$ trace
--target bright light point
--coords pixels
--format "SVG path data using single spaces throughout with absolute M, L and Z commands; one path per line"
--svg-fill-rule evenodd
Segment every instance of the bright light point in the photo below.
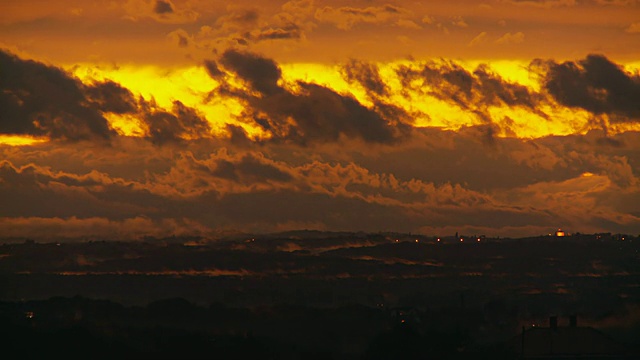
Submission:
M 585 172 L 580 175 L 583 177 L 590 177 L 594 176 L 594 174 L 590 172 Z
M 417 239 L 414 241 L 417 243 L 419 243 L 419 240 Z

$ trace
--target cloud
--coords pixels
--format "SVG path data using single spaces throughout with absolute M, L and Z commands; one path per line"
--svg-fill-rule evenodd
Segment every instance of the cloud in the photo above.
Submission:
M 97 216 L 117 219 L 138 214 L 152 208 L 155 201 L 149 201 L 152 197 L 147 196 L 146 203 L 135 204 L 135 196 L 134 183 L 112 178 L 104 173 L 93 171 L 81 175 L 63 172 L 55 172 L 48 168 L 32 164 L 18 167 L 7 161 L 1 161 L 0 166 L 0 193 L 5 201 L 0 207 L 0 213 L 2 217 L 58 217 L 81 216 L 88 217 Z M 111 193 L 111 197 L 102 197 L 106 193 Z M 128 200 L 122 202 L 123 197 Z
M 94 104 L 94 106 L 102 112 L 108 112 L 118 114 L 133 113 L 137 111 L 138 106 L 137 101 L 131 91 L 123 87 L 119 84 L 110 80 L 104 81 L 85 86 L 85 92 L 90 102 Z
M 58 68 L 30 60 L 23 60 L 9 53 L 0 50 L 0 67 L 2 74 L 0 101 L 0 106 L 3 110 L 0 114 L 0 132 L 6 134 L 15 134 L 41 136 L 47 136 L 55 139 L 78 140 L 96 138 L 107 139 L 114 135 L 107 121 L 97 108 L 93 107 L 84 91 L 84 86 L 80 81 Z
M 485 103 L 493 105 L 504 104 L 510 106 L 523 106 L 533 110 L 537 106 L 538 97 L 531 91 L 526 86 L 506 81 L 496 74 L 491 71 L 488 66 L 481 65 L 476 68 L 473 74 L 479 82 L 478 89 Z
M 514 33 L 513 34 L 508 32 L 494 42 L 497 44 L 503 45 L 514 44 L 519 44 L 525 41 L 525 37 L 524 33 L 520 32 Z
M 230 96 L 243 100 L 248 106 L 245 119 L 253 122 L 272 135 L 272 139 L 280 139 L 302 144 L 319 141 L 337 141 L 342 135 L 351 138 L 359 138 L 367 142 L 386 143 L 395 141 L 406 126 L 401 123 L 394 123 L 397 119 L 386 119 L 374 110 L 364 106 L 351 96 L 339 94 L 330 88 L 315 84 L 299 81 L 295 85 L 295 92 L 281 85 L 281 70 L 274 61 L 253 53 L 228 50 L 220 57 L 220 64 L 244 81 L 250 89 L 259 93 L 254 95 L 247 91 L 226 86 L 218 90 L 220 95 Z
M 508 197 L 510 203 L 539 208 L 548 208 L 558 215 L 558 222 L 588 232 L 599 232 L 601 220 L 607 218 L 618 227 L 627 229 L 640 218 L 634 215 L 621 213 L 613 206 L 602 204 L 603 199 L 614 196 L 618 202 L 625 196 L 638 197 L 637 190 L 621 190 L 611 183 L 610 179 L 604 175 L 595 175 L 585 176 L 581 175 L 576 177 L 562 181 L 539 182 L 522 188 L 518 188 L 507 191 L 503 194 L 498 195 L 498 198 Z
M 227 124 L 227 137 L 215 137 L 204 114 L 176 99 L 165 108 L 132 92 L 117 82 L 107 80 L 82 83 L 59 69 L 5 55 L 2 59 L 2 107 L 16 114 L 40 107 L 50 112 L 71 113 L 85 122 L 93 119 L 80 116 L 79 107 L 106 124 L 111 146 L 97 146 L 92 142 L 49 142 L 21 147 L 0 146 L 0 219 L 0 231 L 44 236 L 59 228 L 59 234 L 90 234 L 92 228 L 118 238 L 126 235 L 188 233 L 190 225 L 198 235 L 221 227 L 263 232 L 300 226 L 335 230 L 464 231 L 509 234 L 556 228 L 561 221 L 580 231 L 638 231 L 638 217 L 640 135 L 635 131 L 617 132 L 607 128 L 582 134 L 526 139 L 499 136 L 502 110 L 541 114 L 539 126 L 550 126 L 541 110 L 577 108 L 594 122 L 613 119 L 623 125 L 638 118 L 638 76 L 600 55 L 590 55 L 581 60 L 558 63 L 550 60 L 536 60 L 529 68 L 540 76 L 541 91 L 501 77 L 485 64 L 471 69 L 453 61 L 406 61 L 393 66 L 397 73 L 382 72 L 376 63 L 359 60 L 346 61 L 338 71 L 348 83 L 364 89 L 366 101 L 313 82 L 289 80 L 276 60 L 245 50 L 229 49 L 204 62 L 205 69 L 216 82 L 209 96 L 222 103 L 230 99 L 239 109 L 235 125 Z M 448 130 L 432 127 L 412 127 L 411 105 L 397 99 L 405 92 L 477 117 L 481 124 Z M 139 121 L 142 137 L 116 136 L 103 118 Z M 264 133 L 256 137 L 243 129 L 260 128 Z M 25 135 L 42 130 L 26 123 Z M 18 125 L 2 120 L 0 129 Z
M 130 90 L 111 80 L 107 80 L 84 84 L 61 69 L 30 60 L 22 60 L 13 55 L 0 51 L 0 63 L 2 70 L 6 72 L 1 83 L 0 104 L 3 110 L 0 116 L 0 133 L 19 135 L 44 136 L 54 139 L 75 141 L 97 139 L 112 140 L 117 134 L 106 119 L 104 114 L 129 115 L 142 124 L 146 131 L 147 138 L 158 145 L 188 139 L 210 137 L 211 127 L 203 114 L 175 99 L 170 110 L 161 108 L 153 101 L 146 101 L 143 97 L 136 98 Z
M 358 8 L 354 7 L 344 7 L 336 8 L 328 6 L 317 10 L 314 17 L 321 22 L 327 22 L 335 24 L 339 29 L 348 30 L 357 24 L 362 23 L 375 24 L 390 23 L 397 22 L 411 14 L 407 10 L 393 5 L 388 4 L 383 6 L 375 7 Z
M 261 29 L 257 31 L 251 33 L 252 39 L 256 41 L 271 40 L 294 39 L 300 39 L 302 35 L 302 31 L 296 24 L 290 24 L 283 27 L 276 28 L 272 27 Z
M 435 21 L 434 17 L 429 15 L 426 15 L 422 18 L 421 22 L 425 24 L 433 24 Z
M 204 236 L 210 236 L 216 232 L 188 219 L 170 219 L 154 220 L 141 216 L 133 217 L 120 220 L 116 220 L 103 217 L 97 217 L 81 218 L 72 216 L 70 217 L 6 217 L 0 218 L 0 230 L 4 237 L 23 237 L 48 241 L 59 241 L 65 238 L 76 238 L 104 240 L 127 240 L 140 239 L 146 236 L 163 237 L 186 235 L 191 236 L 198 234 Z
M 176 24 L 193 23 L 199 18 L 199 13 L 187 7 L 177 7 L 169 0 L 129 0 L 121 5 L 126 14 L 126 18 L 135 21 L 146 18 L 150 18 L 161 23 Z
M 451 19 L 451 24 L 458 27 L 463 28 L 469 27 L 468 26 L 468 25 L 464 19 L 460 16 L 456 16 Z
M 594 114 L 608 114 L 611 122 L 631 122 L 640 120 L 640 76 L 626 72 L 621 66 L 612 62 L 603 55 L 590 54 L 584 59 L 576 62 L 570 61 L 559 63 L 539 60 L 532 63 L 533 66 L 542 67 L 544 87 L 557 102 L 565 106 L 584 109 Z
M 595 3 L 600 5 L 611 6 L 634 6 L 638 4 L 638 0 L 595 0 Z
M 90 103 L 102 113 L 111 113 L 121 115 L 130 115 L 140 122 L 147 138 L 155 144 L 160 145 L 179 142 L 188 139 L 192 140 L 210 136 L 211 128 L 204 115 L 193 108 L 187 106 L 177 99 L 173 101 L 172 108 L 168 110 L 160 107 L 153 100 L 147 101 L 140 96 L 137 100 L 130 90 L 110 80 L 85 85 L 85 92 Z
M 182 48 L 186 48 L 190 46 L 193 42 L 194 41 L 192 37 L 183 29 L 179 29 L 174 31 L 173 31 L 168 34 L 168 37 L 172 39 L 178 46 Z
M 217 79 L 225 75 L 224 74 L 221 70 L 220 70 L 216 61 L 209 60 L 205 60 L 204 63 L 205 68 L 210 77 L 214 78 L 212 79 Z
M 636 33 L 640 33 L 640 22 L 636 22 L 629 25 L 625 30 L 625 32 L 634 34 Z
M 282 74 L 278 65 L 271 59 L 266 58 L 253 53 L 245 52 L 241 52 L 234 50 L 228 50 L 222 54 L 220 61 L 221 64 L 244 80 L 248 82 L 251 87 L 264 95 L 273 95 L 284 91 L 278 84 Z
M 271 181 L 280 182 L 288 182 L 292 180 L 292 175 L 286 170 L 282 169 L 272 161 L 269 161 L 262 156 L 258 156 L 249 153 L 244 155 L 237 159 L 226 159 L 220 158 L 215 161 L 215 166 L 212 170 L 212 175 L 218 177 L 248 184 Z
M 139 115 L 146 126 L 148 138 L 154 143 L 160 145 L 168 143 L 173 143 L 188 139 L 191 140 L 206 137 L 210 134 L 211 129 L 207 120 L 196 110 L 183 104 L 176 99 L 173 103 L 173 107 L 170 112 L 159 108 L 152 102 L 151 103 L 142 101 Z
M 342 73 L 346 80 L 358 83 L 367 90 L 379 96 L 383 96 L 388 95 L 388 87 L 382 79 L 380 75 L 378 67 L 374 64 L 352 59 L 342 67 Z
M 480 45 L 486 42 L 487 32 L 482 32 L 479 34 L 471 40 L 468 44 L 468 46 L 475 46 Z
M 224 30 L 229 31 L 229 30 L 236 31 L 240 30 L 243 31 L 256 27 L 260 18 L 260 12 L 254 8 L 248 8 L 230 7 L 228 13 L 218 18 L 216 22 L 217 27 L 224 31 Z
M 571 7 L 576 5 L 576 0 L 501 0 L 502 2 L 519 6 L 526 6 L 543 8 L 566 7 Z
M 203 27 L 197 37 L 206 47 L 212 39 L 216 49 L 223 51 L 230 47 L 242 46 L 247 47 L 266 41 L 274 41 L 293 40 L 300 41 L 305 39 L 306 33 L 312 30 L 316 25 L 310 20 L 312 16 L 313 2 L 306 0 L 294 0 L 285 3 L 280 7 L 280 11 L 270 15 L 256 8 L 230 5 L 226 8 L 228 12 L 217 19 L 214 27 Z
M 403 28 L 416 30 L 420 30 L 423 28 L 422 27 L 412 20 L 404 19 L 400 19 L 396 22 L 396 26 Z
M 174 13 L 174 9 L 172 3 L 168 1 L 158 0 L 156 0 L 154 7 L 154 12 L 157 14 L 161 15 Z
M 639 231 L 637 224 L 638 175 L 634 166 L 639 160 L 640 134 L 633 132 L 606 135 L 603 131 L 592 131 L 585 135 L 553 136 L 536 139 L 501 138 L 495 135 L 494 125 L 489 124 L 450 131 L 433 128 L 413 128 L 411 136 L 389 146 L 363 146 L 357 141 L 344 141 L 339 144 L 319 143 L 305 147 L 293 142 L 277 141 L 252 142 L 240 127 L 232 127 L 235 139 L 211 138 L 183 142 L 179 147 L 158 147 L 143 138 L 115 137 L 110 148 L 87 143 L 44 143 L 27 147 L 0 146 L 0 188 L 0 217 L 7 220 L 1 225 L 12 234 L 85 234 L 102 231 L 117 238 L 150 234 L 188 234 L 191 225 L 195 234 L 207 234 L 206 229 L 240 229 L 246 231 L 273 231 L 294 224 L 312 224 L 314 228 L 355 231 L 429 231 L 434 234 L 447 230 L 503 235 L 544 233 L 560 225 L 581 231 Z M 278 97 L 291 91 L 284 83 L 282 93 L 263 95 L 254 90 L 258 97 Z M 603 138 L 616 142 L 617 146 L 601 146 Z M 138 229 L 123 224 L 141 224 Z
M 493 122 L 487 107 L 496 106 L 523 107 L 542 116 L 547 116 L 537 110 L 537 105 L 541 100 L 541 96 L 523 85 L 502 79 L 498 74 L 493 73 L 487 65 L 481 64 L 472 72 L 467 70 L 460 65 L 450 61 L 437 62 L 429 61 L 422 64 L 399 66 L 396 72 L 401 82 L 405 88 L 412 89 L 437 98 L 457 106 L 466 111 L 472 112 L 484 122 Z

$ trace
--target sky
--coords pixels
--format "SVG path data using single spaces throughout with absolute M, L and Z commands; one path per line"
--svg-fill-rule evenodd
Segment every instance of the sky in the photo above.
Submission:
M 459 234 L 518 237 L 552 233 L 560 227 L 567 232 L 640 234 L 640 0 L 347 1 L 343 0 L 238 1 L 171 0 L 83 1 L 0 1 L 0 233 L 3 237 L 132 239 L 147 236 L 217 236 L 236 232 L 261 233 L 303 229 L 332 231 L 407 232 L 442 236 Z

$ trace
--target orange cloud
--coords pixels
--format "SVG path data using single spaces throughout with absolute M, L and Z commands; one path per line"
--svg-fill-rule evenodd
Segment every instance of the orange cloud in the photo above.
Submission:
M 636 22 L 638 23 L 633 23 L 628 26 L 625 30 L 628 33 L 633 33 L 631 34 L 640 33 L 640 22 Z
M 503 45 L 513 44 L 517 44 L 521 43 L 525 41 L 525 37 L 524 33 L 520 32 L 516 32 L 518 33 L 507 33 L 495 41 L 497 45 L 498 44 Z
M 322 22 L 327 22 L 335 24 L 340 29 L 345 30 L 349 30 L 355 25 L 360 23 L 377 24 L 406 21 L 410 21 L 404 17 L 407 17 L 409 13 L 406 9 L 388 4 L 383 6 L 377 7 L 358 8 L 354 7 L 342 7 L 338 8 L 330 7 L 326 7 L 318 9 L 315 14 L 315 18 Z
M 151 18 L 159 22 L 175 24 L 190 23 L 196 21 L 200 15 L 195 11 L 188 8 L 178 7 L 170 0 L 129 0 L 121 6 L 126 11 L 126 18 L 136 21 L 146 17 Z

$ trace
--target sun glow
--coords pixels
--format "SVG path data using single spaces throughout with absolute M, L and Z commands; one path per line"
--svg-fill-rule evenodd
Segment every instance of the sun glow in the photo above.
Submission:
M 39 138 L 30 136 L 16 135 L 6 135 L 0 134 L 0 145 L 21 146 L 33 145 L 39 143 L 48 141 L 46 138 Z
M 434 96 L 434 91 L 417 80 L 408 87 L 402 83 L 397 72 L 401 66 L 409 66 L 419 71 L 421 62 L 413 59 L 382 63 L 375 63 L 388 90 L 386 94 L 380 95 L 371 94 L 359 84 L 346 81 L 343 75 L 341 64 L 293 63 L 280 64 L 282 75 L 281 85 L 293 92 L 297 91 L 297 81 L 309 82 L 325 86 L 340 94 L 352 96 L 365 106 L 372 108 L 380 101 L 403 109 L 410 115 L 413 126 L 422 127 L 436 127 L 456 131 L 463 127 L 487 124 L 487 117 L 500 128 L 494 135 L 504 137 L 536 138 L 552 135 L 566 135 L 576 133 L 585 133 L 594 127 L 592 116 L 587 111 L 559 106 L 552 103 L 540 103 L 535 110 L 520 106 L 493 105 L 474 108 L 465 108 L 449 100 L 444 100 Z M 193 66 L 166 70 L 155 66 L 122 65 L 118 66 L 87 64 L 69 67 L 75 76 L 87 83 L 97 81 L 112 80 L 131 90 L 134 95 L 143 97 L 147 101 L 154 101 L 160 108 L 171 109 L 174 101 L 180 101 L 187 106 L 197 109 L 210 123 L 214 135 L 227 134 L 226 124 L 241 126 L 251 137 L 264 138 L 269 136 L 249 119 L 245 119 L 245 105 L 239 99 L 216 95 L 214 91 L 220 84 L 210 77 L 203 66 Z M 487 65 L 489 70 L 509 83 L 525 86 L 532 93 L 540 93 L 541 85 L 536 75 L 529 71 L 528 62 L 513 60 L 476 60 L 457 63 L 470 73 L 483 64 Z M 144 125 L 134 115 L 125 115 L 105 114 L 114 129 L 124 136 L 144 136 Z M 609 127 L 610 132 L 640 130 L 640 124 L 615 124 Z M 227 81 L 237 89 L 249 91 L 241 81 L 229 74 Z M 26 144 L 38 140 L 13 138 L 1 140 L 3 143 Z M 639 63 L 625 65 L 628 71 L 638 73 Z
M 115 66 L 83 64 L 72 67 L 73 74 L 84 82 L 88 83 L 99 81 L 111 80 L 132 91 L 135 96 L 141 96 L 147 101 L 154 101 L 160 108 L 171 109 L 174 101 L 179 101 L 187 106 L 197 109 L 209 122 L 214 133 L 224 133 L 227 123 L 237 123 L 236 118 L 242 111 L 243 107 L 237 101 L 229 99 L 222 100 L 210 97 L 209 93 L 216 88 L 219 84 L 209 76 L 203 66 L 195 66 L 168 70 L 153 66 L 135 66 L 131 65 Z M 137 136 L 143 133 L 140 123 L 134 116 L 119 116 L 111 114 L 107 116 L 109 121 L 116 130 L 126 135 Z
M 145 130 L 139 119 L 137 117 L 130 115 L 126 115 L 113 114 L 109 113 L 104 115 L 107 120 L 113 129 L 119 134 L 124 136 L 128 136 L 141 137 L 145 135 Z
M 294 64 L 281 64 L 283 80 L 287 83 L 293 85 L 295 90 L 295 83 L 299 81 L 318 84 L 330 88 L 336 92 L 342 94 L 349 94 L 356 98 L 361 103 L 366 106 L 373 106 L 371 101 L 364 90 L 347 82 L 343 77 L 338 66 L 308 63 L 296 63 Z

